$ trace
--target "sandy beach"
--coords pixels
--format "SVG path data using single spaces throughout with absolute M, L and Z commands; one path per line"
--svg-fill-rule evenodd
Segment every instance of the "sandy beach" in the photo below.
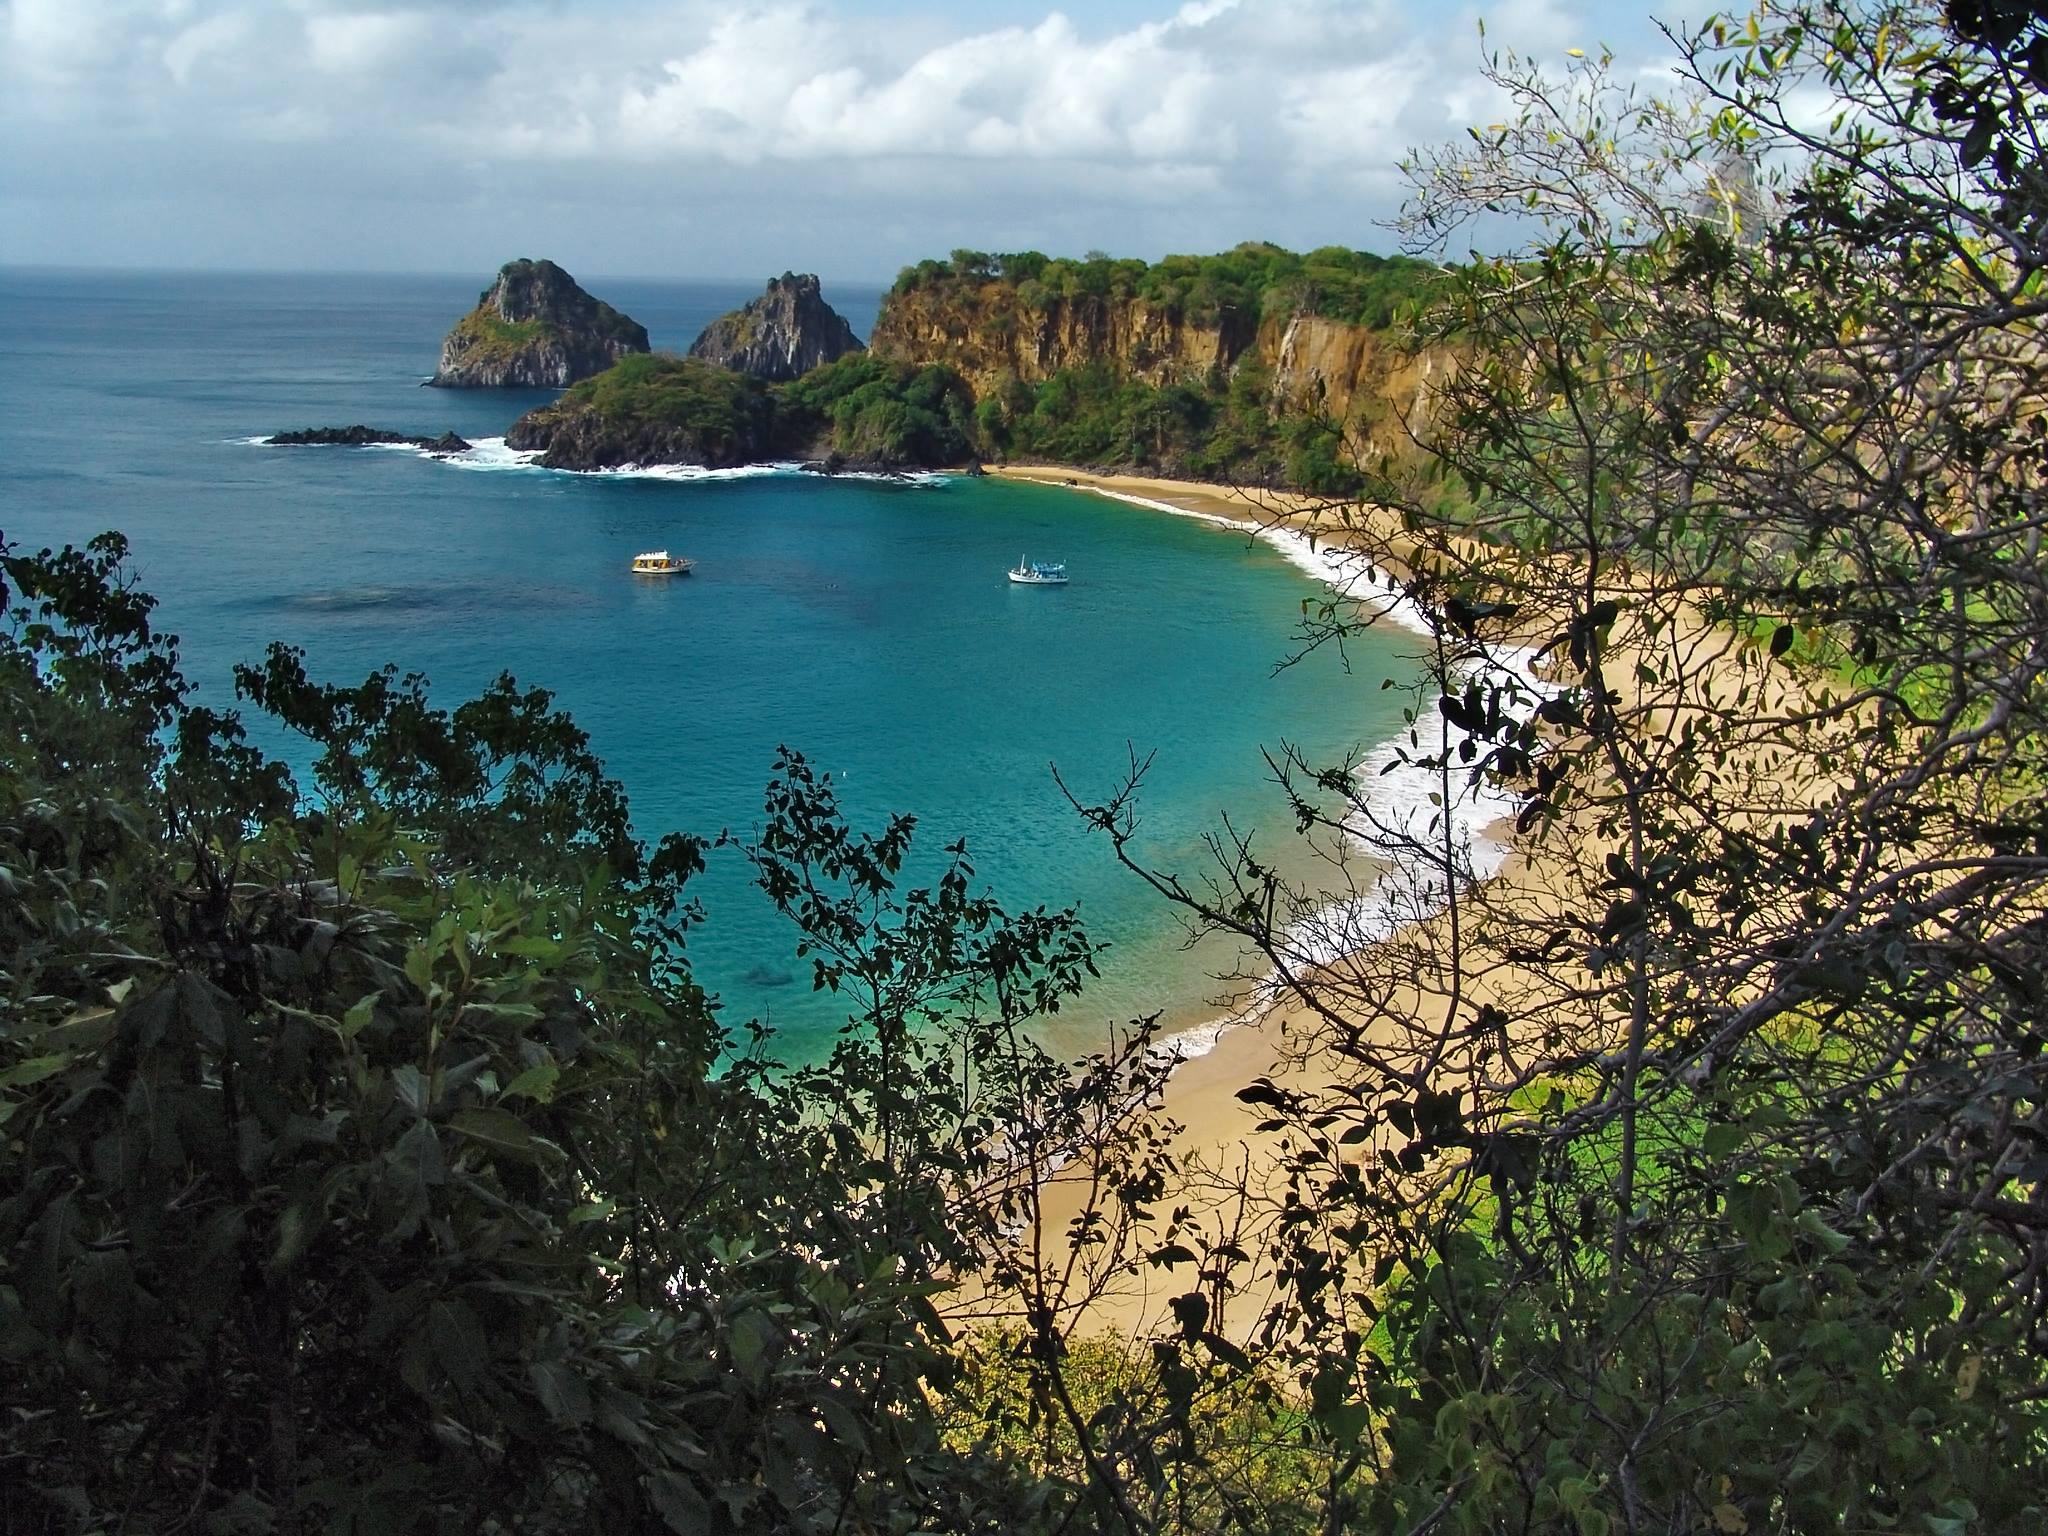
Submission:
M 1294 1090 L 1332 1086 L 1356 1066 L 1310 1045 L 1330 1034 L 1332 1018 L 1316 1015 L 1295 988 L 1281 988 L 1271 1004 L 1222 1034 L 1207 1052 L 1183 1062 L 1168 1080 L 1159 1110 L 1176 1129 L 1169 1149 L 1181 1179 L 1156 1205 L 1191 1209 L 1209 1234 L 1227 1233 L 1232 1220 L 1248 1220 L 1252 1206 L 1283 1195 L 1289 1158 L 1302 1150 L 1294 1133 L 1260 1129 L 1271 1111 L 1242 1102 L 1238 1092 L 1263 1077 Z M 1369 531 L 1379 549 L 1400 548 L 1395 528 L 1372 524 L 1373 509 L 1307 497 L 1135 476 L 1092 474 L 1055 466 L 1015 466 L 990 470 L 996 476 L 1065 486 L 1243 526 L 1292 531 L 1332 546 L 1349 543 L 1344 534 Z M 1505 825 L 1467 829 L 1500 841 L 1503 853 L 1469 902 L 1507 923 L 1541 922 L 1598 882 L 1607 844 L 1584 827 L 1534 846 L 1509 844 Z M 1651 729 L 1672 730 L 1680 715 L 1703 700 L 1725 704 L 1757 681 L 1749 660 L 1756 647 L 1696 619 L 1651 641 L 1615 636 L 1616 676 L 1633 675 L 1647 656 L 1683 657 L 1684 692 L 1671 698 L 1640 696 L 1633 681 L 1621 683 Z M 1069 1274 L 1070 1293 L 1083 1296 L 1068 1318 L 1078 1331 L 1141 1338 L 1158 1325 L 1173 1326 L 1166 1300 L 1187 1290 L 1190 1275 L 1136 1266 L 1118 1270 L 1075 1264 Z M 1392 1003 L 1377 1019 L 1343 1021 L 1363 1043 L 1397 1049 L 1409 1032 L 1428 1033 L 1442 1023 L 1448 1003 L 1435 987 L 1402 983 L 1391 982 Z M 1067 1261 L 1065 1232 L 1077 1215 L 1101 1202 L 1088 1168 L 1064 1168 L 1044 1187 L 1038 1237 L 1043 1264 L 1056 1272 Z M 1460 977 L 1460 1006 L 1557 993 L 1561 974 L 1497 963 L 1489 973 Z M 1442 916 L 1419 916 L 1384 949 L 1434 950 L 1444 937 Z M 1255 1319 L 1265 1278 L 1252 1258 L 1250 1283 L 1228 1330 L 1241 1333 Z M 1323 974 L 1369 966 L 1364 943 Z
M 1226 1029 L 1206 1052 L 1186 1060 L 1170 1075 L 1159 1111 L 1162 1119 L 1178 1127 L 1170 1150 L 1186 1185 L 1164 1204 L 1182 1199 L 1200 1206 L 1205 1188 L 1212 1198 L 1208 1215 L 1212 1222 L 1231 1219 L 1220 1207 L 1233 1187 L 1271 1193 L 1288 1152 L 1285 1136 L 1258 1128 L 1270 1112 L 1241 1102 L 1238 1092 L 1262 1077 L 1300 1089 L 1330 1081 L 1334 1065 L 1301 1058 L 1301 1043 L 1315 1024 L 1304 1004 L 1283 989 L 1277 998 Z M 1244 527 L 1293 530 L 1336 545 L 1372 510 L 1320 498 L 1132 475 L 1100 475 L 1058 466 L 991 467 L 990 475 L 1065 487 Z M 1186 1290 L 1187 1277 L 1142 1267 L 1129 1272 L 1098 1276 L 1079 1288 L 1089 1296 L 1074 1318 L 1082 1332 L 1111 1332 L 1136 1338 L 1169 1319 L 1166 1300 Z M 1067 1225 L 1098 1200 L 1088 1168 L 1073 1166 L 1053 1177 L 1042 1192 L 1041 1242 L 1047 1264 L 1060 1267 Z M 1527 858 L 1512 856 L 1492 880 L 1499 889 L 1517 889 L 1534 877 Z M 1425 1025 L 1442 1002 L 1417 995 L 1410 1012 Z M 1257 1308 L 1245 1307 L 1240 1322 L 1248 1323 Z

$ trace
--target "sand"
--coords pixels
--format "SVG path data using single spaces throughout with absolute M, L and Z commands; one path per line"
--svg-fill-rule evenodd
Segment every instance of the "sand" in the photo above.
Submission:
M 1303 1048 L 1327 1025 L 1291 990 L 1261 1016 L 1224 1033 L 1208 1053 L 1181 1064 L 1166 1083 L 1159 1114 L 1177 1127 L 1170 1146 L 1179 1180 L 1152 1208 L 1148 1240 L 1160 1241 L 1160 1224 L 1183 1206 L 1213 1235 L 1248 1217 L 1248 1206 L 1283 1193 L 1287 1161 L 1301 1149 L 1295 1133 L 1259 1129 L 1269 1111 L 1242 1103 L 1238 1092 L 1264 1076 L 1285 1087 L 1310 1089 L 1340 1082 L 1345 1063 Z M 1382 551 L 1399 535 L 1374 509 L 1304 497 L 1136 476 L 1096 475 L 1054 466 L 1011 466 L 990 473 L 1163 504 L 1179 511 L 1241 523 L 1280 524 L 1338 542 L 1345 530 L 1370 529 Z M 1479 897 L 1495 913 L 1534 919 L 1569 908 L 1597 881 L 1606 845 L 1582 828 L 1537 847 L 1516 847 Z M 1188 1289 L 1191 1271 L 1109 1266 L 1081 1279 L 1084 1264 L 1071 1273 L 1069 1323 L 1079 1333 L 1113 1333 L 1134 1340 L 1173 1322 L 1165 1303 Z M 1690 686 L 1723 703 L 1754 682 L 1753 646 L 1697 619 L 1648 644 L 1685 650 Z M 1064 1169 L 1042 1189 L 1037 1239 L 1044 1264 L 1055 1271 L 1067 1263 L 1064 1233 L 1076 1215 L 1098 1201 L 1087 1166 Z M 1447 1003 L 1432 990 L 1419 987 L 1359 1034 L 1369 1042 L 1392 1047 L 1406 1029 L 1432 1029 L 1442 1022 Z M 1501 964 L 1484 976 L 1466 978 L 1465 1007 L 1493 997 L 1557 994 L 1560 976 Z M 1242 1336 L 1256 1317 L 1261 1286 L 1270 1284 L 1255 1250 L 1237 1279 L 1250 1285 L 1227 1329 Z M 1632 697 L 1629 704 L 1648 706 L 1651 727 L 1672 730 L 1685 706 Z M 1395 941 L 1435 943 L 1443 934 L 1411 929 Z M 1612 675 L 1627 678 L 1637 659 L 1619 651 Z M 1327 1159 L 1348 1155 L 1331 1146 Z

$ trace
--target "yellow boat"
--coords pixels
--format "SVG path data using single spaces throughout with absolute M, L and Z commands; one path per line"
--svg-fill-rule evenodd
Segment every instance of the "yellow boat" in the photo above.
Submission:
M 637 554 L 633 559 L 631 569 L 634 574 L 677 575 L 690 573 L 695 561 L 681 557 L 672 557 L 666 549 Z

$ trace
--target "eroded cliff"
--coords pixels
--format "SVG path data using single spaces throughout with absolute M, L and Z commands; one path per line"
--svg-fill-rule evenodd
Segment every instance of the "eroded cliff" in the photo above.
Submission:
M 1382 303 L 1347 292 L 1343 307 L 1372 319 L 1328 315 L 1329 288 L 1317 282 L 1316 260 L 1257 245 L 1215 258 L 1173 258 L 1156 266 L 1132 262 L 1049 263 L 1036 256 L 981 258 L 983 265 L 930 263 L 906 273 L 884 304 L 869 345 L 878 356 L 922 365 L 943 363 L 964 375 L 980 398 L 1024 407 L 1025 392 L 1038 391 L 1061 375 L 1136 381 L 1157 390 L 1193 390 L 1215 401 L 1253 393 L 1278 417 L 1317 418 L 1342 437 L 1350 457 L 1396 449 L 1407 441 L 1408 425 L 1425 426 L 1430 381 L 1449 357 L 1409 345 L 1392 319 L 1395 298 L 1411 297 L 1430 279 L 1426 268 L 1357 254 L 1342 276 L 1400 290 Z

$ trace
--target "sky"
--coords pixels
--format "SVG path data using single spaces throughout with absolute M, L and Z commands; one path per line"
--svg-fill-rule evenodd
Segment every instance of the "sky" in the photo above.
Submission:
M 960 247 L 1145 256 L 1220 250 L 1247 239 L 1392 250 L 1401 153 L 1487 121 L 1479 34 L 1542 59 L 1606 43 L 1647 68 L 1666 50 L 1645 9 L 1619 0 L 1091 0 L 1056 9 L 1040 0 L 976 0 L 949 6 L 870 0 L 0 0 L 0 264 L 256 270 L 488 272 L 514 255 L 549 256 L 576 273 L 747 279 L 788 269 L 883 282 L 904 264 Z

